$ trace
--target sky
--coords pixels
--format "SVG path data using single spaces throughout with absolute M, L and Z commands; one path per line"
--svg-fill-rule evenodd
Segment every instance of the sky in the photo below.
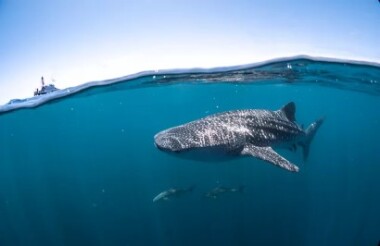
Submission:
M 7 103 L 10 99 L 32 97 L 35 89 L 40 86 L 40 79 L 43 75 L 47 83 L 54 82 L 57 87 L 62 89 L 91 81 L 114 78 L 146 70 L 201 67 L 206 68 L 245 64 L 266 60 L 272 58 L 302 54 L 380 62 L 379 42 L 380 38 L 380 4 L 378 0 L 294 0 L 290 1 L 278 0 L 130 0 L 0 0 L 0 105 Z

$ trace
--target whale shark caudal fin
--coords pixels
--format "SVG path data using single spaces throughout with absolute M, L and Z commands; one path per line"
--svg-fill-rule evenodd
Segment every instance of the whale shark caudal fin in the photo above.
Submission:
M 252 145 L 246 145 L 241 152 L 242 155 L 247 155 L 252 156 L 271 163 L 292 172 L 298 172 L 299 168 L 295 165 L 290 162 L 277 153 L 270 147 L 260 147 Z
M 310 144 L 312 141 L 317 131 L 322 124 L 324 120 L 324 118 L 321 118 L 312 123 L 305 131 L 306 136 L 305 137 L 304 141 L 299 144 L 303 147 L 303 153 L 304 161 L 306 161 L 308 157 L 309 154 Z

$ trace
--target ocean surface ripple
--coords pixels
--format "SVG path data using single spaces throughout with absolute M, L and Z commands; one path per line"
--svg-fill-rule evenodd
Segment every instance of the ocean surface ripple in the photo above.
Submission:
M 207 84 L 214 83 L 257 84 L 265 83 L 278 84 L 311 85 L 315 85 L 366 93 L 376 96 L 380 96 L 380 64 L 371 62 L 312 57 L 303 55 L 285 58 L 279 58 L 247 65 L 206 69 L 199 68 L 146 71 L 118 78 L 91 82 L 60 90 L 47 94 L 24 99 L 13 99 L 8 103 L 0 107 L 0 114 L 11 111 L 24 108 L 33 108 L 54 100 L 82 92 L 86 95 L 98 93 L 92 90 L 98 87 L 107 87 L 104 91 L 130 89 L 185 83 Z

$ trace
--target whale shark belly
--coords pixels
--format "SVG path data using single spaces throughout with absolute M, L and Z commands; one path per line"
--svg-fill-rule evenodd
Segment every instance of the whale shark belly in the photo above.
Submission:
M 220 146 L 198 147 L 192 148 L 177 152 L 171 152 L 168 154 L 184 159 L 197 161 L 204 162 L 216 162 L 227 161 L 235 159 L 239 156 L 244 146 L 241 146 L 234 148 L 224 145 L 218 145 Z

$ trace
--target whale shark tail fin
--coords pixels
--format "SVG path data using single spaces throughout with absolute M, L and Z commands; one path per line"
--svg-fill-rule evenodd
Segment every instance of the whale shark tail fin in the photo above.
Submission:
M 307 160 L 309 153 L 310 145 L 317 131 L 322 124 L 324 120 L 324 118 L 320 118 L 311 124 L 305 131 L 306 135 L 305 139 L 301 144 L 301 145 L 303 148 L 303 156 L 305 161 Z

